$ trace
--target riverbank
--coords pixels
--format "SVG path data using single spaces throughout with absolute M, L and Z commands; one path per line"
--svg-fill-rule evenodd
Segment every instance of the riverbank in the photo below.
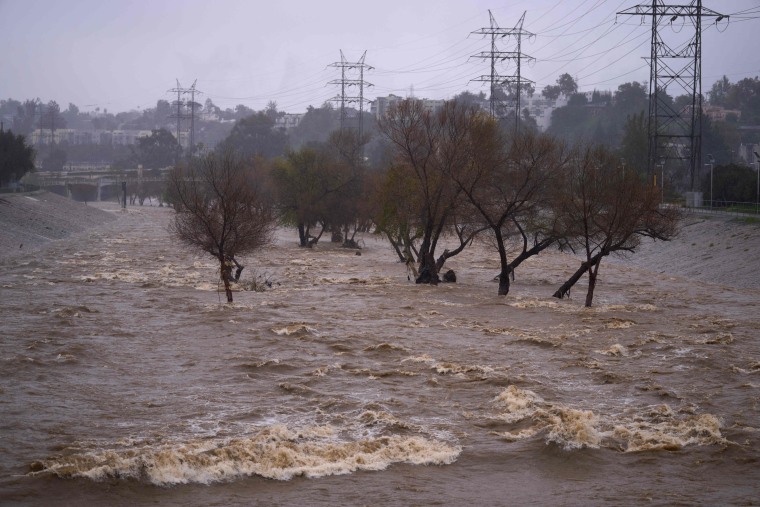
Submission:
M 685 216 L 679 235 L 669 242 L 644 240 L 635 253 L 612 258 L 612 262 L 629 264 L 665 276 L 676 276 L 729 286 L 747 288 L 760 288 L 760 224 L 729 216 L 689 214 Z M 47 191 L 27 194 L 8 194 L 0 197 L 0 258 L 16 255 L 39 247 L 51 241 L 64 238 L 115 219 L 119 208 L 117 202 L 80 203 Z
M 666 276 L 678 276 L 727 286 L 756 289 L 760 287 L 760 223 L 730 216 L 687 214 L 676 237 L 666 242 L 644 239 L 635 253 L 627 255 L 621 261 Z
M 115 212 L 118 208 L 116 203 L 98 203 L 98 207 L 79 202 L 48 192 L 35 192 L 20 194 L 4 194 L 0 196 L 0 258 L 21 254 L 25 251 L 37 248 L 51 241 L 65 238 L 98 225 L 115 219 L 114 213 L 99 208 L 107 207 L 111 204 Z

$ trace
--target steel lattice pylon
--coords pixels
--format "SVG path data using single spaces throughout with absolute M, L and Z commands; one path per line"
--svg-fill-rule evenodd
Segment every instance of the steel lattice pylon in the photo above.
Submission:
M 515 127 L 518 131 L 521 119 L 521 89 L 523 84 L 530 84 L 534 82 L 521 77 L 521 60 L 534 60 L 533 58 L 522 53 L 521 50 L 522 36 L 532 37 L 534 34 L 523 29 L 523 24 L 525 16 L 525 11 L 517 24 L 514 28 L 500 28 L 489 9 L 490 27 L 482 28 L 471 33 L 491 37 L 491 51 L 484 51 L 472 56 L 490 61 L 490 75 L 483 75 L 471 81 L 490 82 L 490 113 L 492 117 L 499 117 L 499 102 L 496 91 L 498 87 L 505 84 L 514 85 L 515 95 Z M 496 70 L 496 61 L 515 60 L 516 64 L 516 74 L 509 76 L 500 75 Z M 514 35 L 517 41 L 517 51 L 501 51 L 497 49 L 496 39 Z
M 666 5 L 663 0 L 654 0 L 649 4 L 641 4 L 617 13 L 651 18 L 651 38 L 648 133 L 648 175 L 653 175 L 658 164 L 664 164 L 669 160 L 676 160 L 688 165 L 690 190 L 694 190 L 695 177 L 699 173 L 702 157 L 702 99 L 701 72 L 702 18 L 709 17 L 715 18 L 716 22 L 728 17 L 702 6 L 701 0 L 693 0 L 687 5 Z M 668 93 L 668 87 L 690 98 L 687 104 L 677 108 Z M 671 32 L 666 37 L 665 28 Z
M 364 88 L 373 86 L 373 84 L 369 83 L 364 80 L 364 71 L 373 69 L 374 68 L 364 63 L 366 55 L 365 50 L 358 62 L 348 62 L 341 49 L 341 61 L 329 65 L 341 69 L 341 79 L 331 81 L 327 84 L 338 85 L 341 87 L 340 94 L 329 101 L 340 103 L 340 119 L 341 131 L 344 130 L 346 122 L 346 104 L 358 103 L 359 107 L 359 115 L 358 128 L 359 138 L 361 139 L 363 135 L 363 118 L 364 104 L 370 100 L 364 98 Z M 353 86 L 358 87 L 358 95 L 347 95 L 347 89 Z M 352 76 L 347 76 L 347 71 L 354 74 Z M 354 75 L 358 70 L 358 76 Z

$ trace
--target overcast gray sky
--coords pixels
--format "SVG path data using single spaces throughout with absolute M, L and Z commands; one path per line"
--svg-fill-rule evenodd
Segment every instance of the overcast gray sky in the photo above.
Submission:
M 567 71 L 576 78 L 582 90 L 615 90 L 619 84 L 635 80 L 648 83 L 649 19 L 614 14 L 647 0 L 386 0 L 374 3 L 357 0 L 301 0 L 261 1 L 205 0 L 0 0 L 0 98 L 56 100 L 64 110 L 71 101 L 85 111 L 106 108 L 111 112 L 154 107 L 158 99 L 173 99 L 167 91 L 179 84 L 188 88 L 197 78 L 200 102 L 210 98 L 223 109 L 241 103 L 260 110 L 272 99 L 282 111 L 302 112 L 310 105 L 318 106 L 338 93 L 338 88 L 327 83 L 340 77 L 339 69 L 329 66 L 344 53 L 348 61 L 357 61 L 367 50 L 365 63 L 375 68 L 363 77 L 375 86 L 364 90 L 367 98 L 390 94 L 445 99 L 463 90 L 488 92 L 488 86 L 470 80 L 490 72 L 488 63 L 470 56 L 489 49 L 491 41 L 470 33 L 489 25 L 489 8 L 501 28 L 514 27 L 525 11 L 524 29 L 536 35 L 523 40 L 521 51 L 537 60 L 522 66 L 522 75 L 534 81 L 539 90 Z M 733 82 L 760 75 L 760 0 L 704 0 L 703 6 L 732 16 L 730 23 L 704 19 L 702 72 L 704 92 L 724 74 Z M 663 33 L 676 38 L 690 29 L 678 20 Z M 499 40 L 498 50 L 516 51 L 514 38 Z M 497 69 L 503 76 L 516 73 L 508 60 Z

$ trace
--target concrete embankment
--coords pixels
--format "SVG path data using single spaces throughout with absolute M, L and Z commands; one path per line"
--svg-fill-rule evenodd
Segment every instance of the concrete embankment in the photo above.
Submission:
M 626 255 L 626 262 L 664 276 L 679 276 L 734 287 L 760 289 L 760 223 L 746 218 L 739 218 L 726 215 L 709 215 L 687 214 L 682 222 L 679 234 L 670 241 L 664 242 L 645 239 L 634 254 Z
M 64 238 L 92 227 L 115 219 L 114 213 L 68 199 L 49 192 L 36 192 L 23 194 L 0 194 L 0 257 L 22 254 L 25 249 L 33 249 L 50 241 Z

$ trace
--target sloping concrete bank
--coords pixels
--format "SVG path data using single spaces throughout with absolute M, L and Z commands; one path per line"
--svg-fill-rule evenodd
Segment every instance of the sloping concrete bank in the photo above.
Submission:
M 37 192 L 22 194 L 0 194 L 0 258 L 22 253 L 26 249 L 31 249 L 53 240 L 61 239 L 89 228 L 116 219 L 113 213 L 48 192 Z
M 625 256 L 625 260 L 620 260 L 665 276 L 679 276 L 727 286 L 756 289 L 760 289 L 760 223 L 729 216 L 689 214 L 684 219 L 679 233 L 673 240 L 665 242 L 644 240 L 635 253 Z

